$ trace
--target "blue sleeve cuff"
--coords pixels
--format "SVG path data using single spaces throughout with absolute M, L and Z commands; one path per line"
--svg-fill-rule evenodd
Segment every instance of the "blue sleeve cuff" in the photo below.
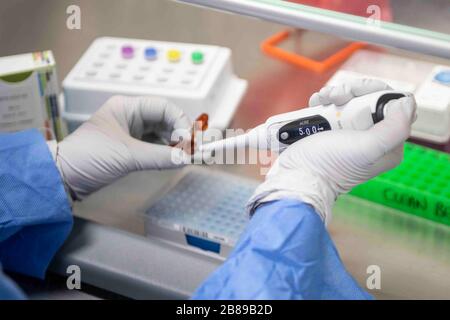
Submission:
M 71 210 L 64 188 L 62 180 L 45 141 L 37 130 L 33 129 L 16 133 L 0 134 L 0 261 L 5 270 L 16 272 L 36 277 L 43 278 L 51 260 L 70 232 L 73 221 Z

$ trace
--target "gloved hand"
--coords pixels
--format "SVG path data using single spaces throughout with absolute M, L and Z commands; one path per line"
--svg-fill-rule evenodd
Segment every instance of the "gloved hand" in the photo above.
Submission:
M 265 181 L 256 189 L 247 206 L 247 211 L 251 215 L 259 204 L 284 198 L 297 199 L 313 206 L 326 224 L 330 221 L 332 205 L 340 194 L 348 192 L 355 186 L 366 181 L 375 176 L 396 166 L 401 162 L 403 154 L 403 143 L 409 136 L 412 123 L 415 119 L 416 104 L 414 98 L 406 97 L 387 103 L 385 118 L 368 130 L 362 131 L 346 130 L 328 131 L 316 134 L 298 141 L 289 147 L 281 154 L 267 174 Z M 310 106 L 335 104 L 343 105 L 355 97 L 391 88 L 379 80 L 362 79 L 337 86 L 323 88 L 320 92 L 313 94 L 310 99 Z
M 116 96 L 111 98 L 84 124 L 58 144 L 56 154 L 56 163 L 64 181 L 76 199 L 82 199 L 91 193 L 109 184 L 115 180 L 133 171 L 149 169 L 162 169 L 178 167 L 187 162 L 186 154 L 182 149 L 159 144 L 148 143 L 140 140 L 146 134 L 153 133 L 169 141 L 174 130 L 184 130 L 189 135 L 192 124 L 183 111 L 167 100 L 148 97 L 132 97 Z

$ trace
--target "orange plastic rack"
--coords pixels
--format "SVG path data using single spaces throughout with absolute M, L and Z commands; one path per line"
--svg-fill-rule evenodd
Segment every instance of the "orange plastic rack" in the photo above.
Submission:
M 285 30 L 273 35 L 265 40 L 261 43 L 261 50 L 268 55 L 273 57 L 313 71 L 316 72 L 321 73 L 341 62 L 345 60 L 354 52 L 366 46 L 366 43 L 358 42 L 353 42 L 338 51 L 332 55 L 321 61 L 314 60 L 310 58 L 285 50 L 277 46 L 280 43 L 285 40 L 290 36 L 291 32 L 290 30 Z

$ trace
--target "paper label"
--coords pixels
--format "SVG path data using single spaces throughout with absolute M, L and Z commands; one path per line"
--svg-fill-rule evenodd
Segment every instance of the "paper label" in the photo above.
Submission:
M 34 91 L 29 87 L 16 88 L 0 89 L 0 130 L 21 130 L 19 129 L 29 128 L 32 123 L 35 116 L 34 110 L 37 107 L 33 105 L 34 97 L 30 94 Z

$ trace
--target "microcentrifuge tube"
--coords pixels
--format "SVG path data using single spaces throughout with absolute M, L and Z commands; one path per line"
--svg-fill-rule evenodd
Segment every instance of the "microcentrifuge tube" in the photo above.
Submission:
M 171 146 L 183 149 L 187 154 L 193 154 L 195 150 L 196 145 L 195 140 L 196 133 L 199 131 L 205 131 L 208 127 L 209 116 L 205 113 L 202 113 L 195 121 L 192 127 L 191 132 L 191 137 L 190 141 L 185 141 L 181 140 L 180 142 L 173 144 L 171 144 Z

